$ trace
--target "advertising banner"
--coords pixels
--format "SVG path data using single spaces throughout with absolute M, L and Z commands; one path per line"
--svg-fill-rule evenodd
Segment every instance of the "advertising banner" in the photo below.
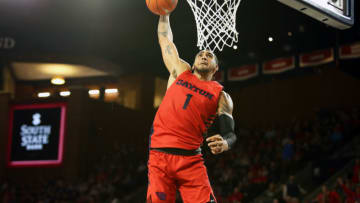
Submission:
M 360 42 L 358 42 L 356 43 L 342 46 L 339 51 L 340 59 L 347 59 L 360 58 Z
M 229 81 L 241 81 L 249 79 L 254 77 L 258 75 L 259 71 L 258 69 L 259 69 L 257 64 L 253 64 L 251 65 L 246 65 L 229 69 L 228 76 Z
M 334 61 L 334 53 L 332 48 L 329 49 L 321 50 L 320 50 L 309 53 L 303 54 L 300 55 L 300 67 L 304 68 L 305 67 L 311 67 L 324 64 L 329 63 Z
M 8 155 L 8 166 L 12 167 L 33 166 L 56 165 L 61 165 L 63 158 L 63 153 L 65 129 L 66 103 L 49 103 L 47 104 L 12 105 L 10 109 L 9 120 L 9 132 Z
M 280 58 L 279 58 L 269 61 L 263 63 L 263 73 L 266 74 L 275 74 L 282 73 L 284 72 L 295 68 L 295 58 L 293 55 L 292 57 Z

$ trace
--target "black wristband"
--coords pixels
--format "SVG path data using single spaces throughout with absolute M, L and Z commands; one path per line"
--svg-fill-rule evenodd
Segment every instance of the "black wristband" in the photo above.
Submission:
M 233 146 L 237 139 L 235 134 L 234 131 L 235 124 L 233 118 L 230 116 L 225 114 L 221 114 L 220 116 L 219 114 L 219 128 L 221 136 L 227 141 L 229 149 Z

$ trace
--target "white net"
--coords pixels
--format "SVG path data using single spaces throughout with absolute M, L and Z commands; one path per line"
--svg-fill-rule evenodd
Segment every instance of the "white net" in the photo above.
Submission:
M 225 45 L 230 47 L 238 41 L 238 33 L 236 29 L 236 13 L 241 1 L 242 0 L 187 0 L 194 14 L 195 19 L 197 28 L 197 34 L 198 40 L 197 45 L 201 51 L 205 49 L 213 51 L 217 50 L 222 51 Z

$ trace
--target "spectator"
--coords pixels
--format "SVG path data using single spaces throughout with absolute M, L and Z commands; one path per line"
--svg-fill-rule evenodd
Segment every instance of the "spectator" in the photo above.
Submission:
M 342 203 L 340 195 L 337 193 L 335 189 L 333 189 L 330 191 L 328 190 L 326 185 L 323 185 L 322 188 L 322 192 L 318 194 L 318 195 L 314 201 L 314 202 L 321 203 Z
M 331 141 L 335 144 L 337 144 L 341 142 L 343 138 L 343 134 L 342 131 L 343 131 L 342 127 L 340 123 L 337 123 L 335 127 L 334 127 L 330 137 Z
M 271 181 L 275 183 L 279 183 L 278 182 L 280 179 L 280 170 L 278 166 L 275 161 L 271 161 L 270 163 L 269 170 L 269 181 Z
M 276 199 L 273 199 L 272 203 L 279 203 L 279 199 L 275 198 Z
M 329 199 L 328 197 L 329 200 L 329 203 L 341 203 L 342 201 L 342 200 L 338 192 L 337 192 L 335 188 L 334 188 L 330 191 L 329 195 Z
M 294 154 L 294 150 L 293 141 L 289 138 L 285 138 L 283 141 L 283 160 L 288 161 L 292 160 Z
M 360 170 L 360 161 L 358 157 L 355 161 L 355 166 L 354 164 L 353 171 L 352 182 L 355 184 L 359 184 L 360 172 L 359 174 Z
M 268 200 L 273 200 L 275 197 L 277 192 L 276 189 L 275 184 L 272 182 L 271 182 L 268 187 L 268 188 L 265 193 L 265 194 L 267 201 L 265 202 L 272 202 Z
M 288 203 L 298 202 L 300 198 L 301 194 L 306 194 L 306 191 L 298 184 L 296 184 L 294 180 L 295 178 L 292 174 L 289 179 L 289 180 L 288 184 L 284 185 L 283 188 L 283 199 Z
M 270 139 L 274 138 L 275 136 L 276 138 L 276 131 L 274 126 L 273 126 L 267 130 L 265 134 L 265 138 Z
M 244 196 L 242 192 L 240 191 L 239 187 L 235 187 L 233 192 L 228 198 L 229 203 L 241 203 Z
M 338 178 L 338 183 L 341 187 L 346 196 L 346 203 L 356 203 L 360 202 L 360 187 L 353 188 L 350 181 L 346 181 L 346 183 L 345 184 L 342 178 Z M 355 188 L 355 192 L 354 190 Z

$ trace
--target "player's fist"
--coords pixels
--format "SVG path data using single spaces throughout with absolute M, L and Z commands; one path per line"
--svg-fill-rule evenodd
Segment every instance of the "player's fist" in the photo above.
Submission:
M 229 149 L 227 141 L 223 139 L 223 137 L 218 134 L 213 136 L 212 136 L 206 139 L 206 140 L 208 143 L 208 145 L 212 153 L 216 155 L 228 150 Z

